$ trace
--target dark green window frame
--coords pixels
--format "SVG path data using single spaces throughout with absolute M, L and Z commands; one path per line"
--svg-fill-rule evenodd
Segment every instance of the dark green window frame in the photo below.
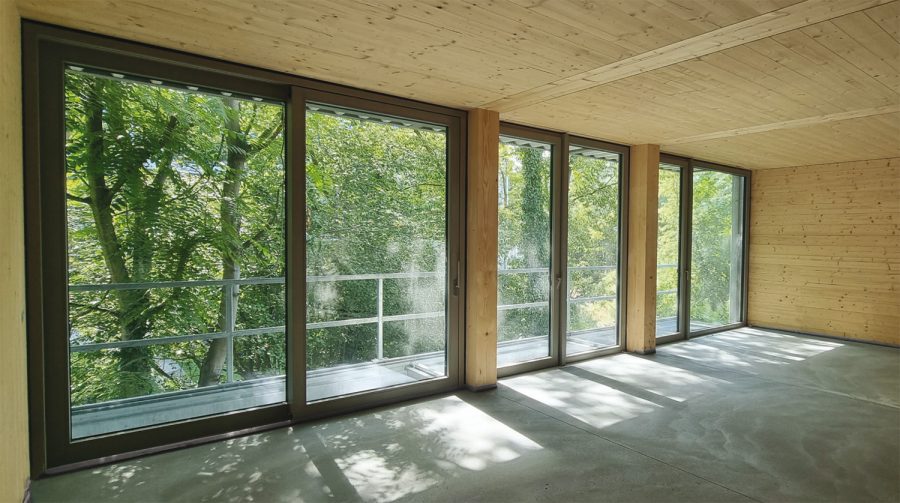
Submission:
M 149 46 L 23 20 L 23 40 L 27 304 L 31 456 L 32 476 L 51 473 L 276 427 L 457 389 L 462 385 L 465 274 L 464 209 L 466 112 Z M 68 370 L 68 336 L 65 192 L 63 73 L 68 64 L 263 98 L 286 104 L 286 194 L 287 398 L 284 403 L 120 432 L 73 441 L 70 437 Z M 307 100 L 443 125 L 448 133 L 447 172 L 447 219 L 448 373 L 442 378 L 308 404 L 305 395 L 305 218 L 305 113 Z

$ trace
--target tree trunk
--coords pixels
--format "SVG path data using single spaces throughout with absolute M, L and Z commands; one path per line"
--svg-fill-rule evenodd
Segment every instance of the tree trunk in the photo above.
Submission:
M 86 129 L 89 143 L 86 164 L 86 173 L 90 196 L 90 206 L 103 256 L 112 283 L 132 283 L 113 220 L 112 201 L 113 196 L 106 182 L 104 158 L 103 115 L 105 92 L 105 84 L 99 80 L 90 89 L 86 107 Z M 123 348 L 117 353 L 119 370 L 117 377 L 121 397 L 143 395 L 152 391 L 151 364 L 147 347 Z M 144 338 L 148 330 L 147 311 L 150 305 L 146 290 L 114 290 L 113 294 L 119 308 L 117 318 L 122 340 L 135 340 Z
M 240 126 L 240 101 L 233 99 L 225 99 L 224 101 L 229 110 L 225 123 L 226 133 L 227 159 L 220 210 L 221 231 L 223 236 L 222 263 L 223 271 L 222 280 L 240 279 L 240 259 L 242 248 L 240 237 L 241 215 L 238 206 L 242 180 L 246 167 L 248 151 L 249 147 Z M 226 360 L 228 339 L 222 338 L 212 340 L 200 370 L 198 386 L 210 386 L 218 383 Z M 224 287 L 220 307 L 218 331 L 232 331 L 236 315 L 239 286 L 235 284 L 232 288 Z M 228 294 L 232 296 L 230 303 L 227 298 Z

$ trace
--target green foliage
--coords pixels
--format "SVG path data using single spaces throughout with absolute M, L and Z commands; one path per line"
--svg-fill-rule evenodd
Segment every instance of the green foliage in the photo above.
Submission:
M 222 278 L 225 259 L 238 262 L 245 276 L 279 277 L 284 275 L 284 111 L 282 106 L 248 102 L 72 72 L 66 72 L 66 153 L 69 284 L 134 283 Z M 82 344 L 221 331 L 222 287 L 139 289 L 70 293 L 71 344 Z M 209 357 L 209 341 L 189 342 L 71 354 L 72 403 L 76 405 L 196 387 L 202 363 Z M 235 340 L 235 371 L 241 377 L 285 372 L 283 334 L 241 337 Z M 284 287 L 242 288 L 236 325 L 249 328 L 284 325 Z M 231 205 L 241 217 L 238 224 L 222 220 L 222 205 Z M 224 187 L 229 177 L 242 181 L 236 197 L 225 197 Z M 239 167 L 228 165 L 236 147 L 247 162 Z
M 394 279 L 384 280 L 383 314 L 439 313 L 445 311 L 446 257 L 446 187 L 447 141 L 446 132 L 390 124 L 314 111 L 307 112 L 307 271 L 310 276 L 413 272 L 438 272 L 438 278 Z M 373 279 L 309 282 L 307 296 L 307 314 L 310 322 L 374 317 L 377 313 L 377 282 Z M 307 337 L 307 369 L 313 369 L 372 360 L 377 356 L 377 328 L 374 323 L 309 330 Z M 386 322 L 384 326 L 384 357 L 397 357 L 445 349 L 446 339 L 443 316 L 423 320 Z
M 711 325 L 719 325 L 737 321 L 736 311 L 740 302 L 740 251 L 741 199 L 740 178 L 726 173 L 711 171 L 695 171 L 693 179 L 693 203 L 691 288 L 691 321 Z
M 661 265 L 679 265 L 680 219 L 680 168 L 659 169 L 658 235 L 657 252 L 657 263 Z M 677 316 L 678 310 L 678 296 L 675 292 L 667 294 L 657 294 L 657 318 L 672 318 Z M 678 286 L 678 268 L 657 268 L 657 291 L 677 291 Z
M 285 276 L 285 220 L 284 107 L 77 73 L 66 72 L 66 161 L 68 262 L 70 285 L 274 277 Z M 384 357 L 393 358 L 446 349 L 447 178 L 447 136 L 444 131 L 313 109 L 306 115 L 306 247 L 308 276 L 367 275 L 378 273 L 437 272 L 432 276 L 382 280 L 383 315 L 428 314 L 421 319 L 384 322 Z M 499 205 L 499 261 L 501 269 L 535 268 L 545 271 L 499 276 L 499 298 L 501 305 L 550 301 L 551 228 L 551 157 L 548 149 L 503 144 L 501 150 Z M 224 331 L 227 288 L 214 286 L 69 292 L 70 344 L 77 345 Z M 71 353 L 72 404 L 80 405 L 223 382 L 221 339 Z M 619 164 L 615 161 L 576 154 L 570 156 L 568 236 L 569 297 L 616 296 L 619 253 Z M 693 318 L 718 323 L 728 321 L 734 199 L 730 175 L 700 171 L 694 179 Z M 378 309 L 378 281 L 368 278 L 343 281 L 315 277 L 307 284 L 308 323 L 376 317 Z M 307 368 L 312 370 L 373 360 L 378 355 L 376 323 L 309 329 L 307 336 Z M 284 374 L 286 366 L 285 339 L 280 332 L 235 338 L 233 375 L 237 381 Z M 283 283 L 237 287 L 235 330 L 285 326 L 286 315 Z M 678 256 L 678 179 L 661 174 L 659 262 L 676 263 Z M 501 311 L 500 341 L 549 334 L 548 307 Z M 568 331 L 613 326 L 616 322 L 616 300 L 570 304 Z M 659 274 L 660 289 L 676 288 L 678 274 L 673 268 Z M 675 313 L 675 295 L 660 298 L 659 313 Z M 578 271 L 578 267 L 611 266 L 604 270 Z
M 617 270 L 619 247 L 619 162 L 611 160 L 585 156 L 576 153 L 569 156 L 568 246 L 569 298 L 605 296 L 617 296 Z M 617 303 L 614 299 L 588 302 L 569 303 L 567 332 L 614 326 L 617 320 Z M 577 270 L 578 267 L 611 266 L 604 270 Z
M 500 269 L 518 269 L 529 268 L 546 269 L 546 272 L 534 272 L 510 274 L 501 274 L 498 278 L 498 299 L 500 305 L 518 304 L 536 302 L 549 302 L 550 288 L 549 280 L 550 257 L 550 222 L 551 154 L 549 149 L 508 144 L 500 144 L 499 201 L 498 257 Z M 505 341 L 538 336 L 548 336 L 550 328 L 549 303 L 546 308 L 521 308 L 502 310 L 498 313 L 498 340 Z

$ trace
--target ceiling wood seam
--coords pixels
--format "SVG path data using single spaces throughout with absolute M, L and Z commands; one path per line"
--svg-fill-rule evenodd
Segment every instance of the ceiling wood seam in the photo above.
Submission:
M 837 3 L 827 0 L 808 0 L 792 5 L 650 51 L 549 83 L 484 104 L 481 108 L 491 109 L 502 113 L 519 109 L 581 91 L 704 56 L 780 34 L 888 3 L 893 0 L 847 0 Z

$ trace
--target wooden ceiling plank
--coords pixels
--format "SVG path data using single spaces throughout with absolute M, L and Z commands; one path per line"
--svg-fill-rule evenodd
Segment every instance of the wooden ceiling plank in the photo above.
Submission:
M 827 33 L 819 42 L 827 45 L 838 54 L 896 93 L 900 93 L 900 44 L 868 16 L 863 13 L 859 13 L 834 20 L 833 26 L 849 39 L 843 46 L 837 46 Z
M 864 11 L 867 16 L 875 22 L 896 41 L 900 44 L 900 2 L 893 2 Z
M 900 112 L 884 115 L 850 119 L 833 124 L 814 125 L 789 131 L 771 131 L 686 144 L 663 145 L 664 151 L 676 154 L 715 160 L 754 169 L 764 169 L 805 164 L 823 164 L 831 162 L 846 162 L 867 159 L 900 157 Z
M 559 38 L 612 61 L 618 60 L 633 55 L 635 51 L 630 51 L 619 45 L 586 31 L 578 29 L 568 24 L 535 12 L 511 0 L 494 0 L 490 2 L 484 2 L 476 0 L 465 0 L 468 4 L 474 7 L 473 15 L 478 18 L 483 12 L 504 19 L 500 24 L 522 25 L 551 34 Z M 448 9 L 454 8 L 455 2 L 450 2 L 443 8 Z
M 282 30 L 286 24 L 301 29 L 287 30 L 283 37 L 307 37 L 311 43 L 321 42 L 321 33 L 328 33 L 332 50 L 342 50 L 362 58 L 391 62 L 393 66 L 405 65 L 409 68 L 426 69 L 428 73 L 450 78 L 458 78 L 460 72 L 488 69 L 505 70 L 511 76 L 522 73 L 522 82 L 532 82 L 541 75 L 552 75 L 548 71 L 526 59 L 527 64 L 511 61 L 510 54 L 495 43 L 485 47 L 484 43 L 474 41 L 450 28 L 443 28 L 406 17 L 392 14 L 388 10 L 380 11 L 360 2 L 346 3 L 340 0 L 330 0 L 327 15 L 316 9 L 314 4 L 273 1 L 235 4 L 231 1 L 208 0 L 200 5 L 206 16 L 223 15 L 233 23 L 244 23 L 242 28 L 267 33 Z M 346 28 L 376 23 L 390 24 L 378 30 L 366 31 Z
M 807 0 L 779 10 L 770 12 L 739 23 L 678 42 L 570 77 L 558 80 L 484 105 L 483 107 L 505 112 L 594 87 L 642 73 L 685 61 L 774 35 L 787 32 L 884 3 L 888 0 L 845 0 L 838 3 L 825 0 Z
M 331 9 L 341 14 L 314 16 L 315 12 L 300 4 L 285 5 L 280 2 L 244 4 L 229 9 L 230 2 L 211 1 L 195 5 L 193 14 L 200 26 L 202 19 L 226 12 L 218 16 L 229 26 L 237 26 L 260 37 L 291 27 L 281 39 L 321 45 L 321 33 L 329 33 L 333 43 L 327 44 L 330 49 L 354 57 L 358 60 L 375 61 L 394 71 L 422 73 L 451 82 L 466 78 L 494 92 L 504 93 L 552 78 L 552 73 L 532 65 L 519 65 L 506 54 L 480 50 L 476 44 L 450 30 L 436 30 L 433 26 L 398 17 L 389 22 L 396 24 L 396 29 L 377 31 L 372 37 L 356 30 L 341 30 L 341 23 L 365 23 L 377 17 L 379 13 L 361 9 L 364 4 L 344 5 L 339 2 L 331 2 Z M 146 4 L 147 8 L 166 8 L 167 18 L 183 16 L 172 3 Z M 486 75 L 482 71 L 486 67 L 494 70 Z M 497 76 L 503 74 L 504 82 L 497 82 Z M 472 73 L 480 73 L 478 78 L 473 78 Z M 416 48 L 408 51 L 402 49 L 411 47 Z
M 899 104 L 871 108 L 803 118 L 771 123 L 704 134 L 665 140 L 661 143 L 667 145 L 682 144 L 757 133 L 763 132 L 798 128 L 852 119 L 900 112 L 900 104 Z
M 708 73 L 719 76 L 719 80 L 712 84 L 705 96 L 699 96 L 695 107 L 703 107 L 703 100 L 719 99 L 722 106 L 734 110 L 732 120 L 708 123 L 707 130 L 714 127 L 726 127 L 736 124 L 751 124 L 755 121 L 770 122 L 780 119 L 784 119 L 801 114 L 816 114 L 817 110 L 795 99 L 795 95 L 789 92 L 791 87 L 774 78 L 761 78 L 751 65 L 733 55 L 732 50 L 704 57 L 699 60 L 707 63 L 700 73 Z M 695 66 L 696 62 L 692 61 L 684 64 L 686 66 Z M 729 106 L 730 102 L 738 106 Z
M 831 23 L 856 42 L 855 48 L 860 47 L 872 53 L 880 63 L 896 70 L 900 70 L 900 41 L 896 40 L 865 12 L 861 12 L 852 15 L 834 19 Z M 900 17 L 893 19 L 900 24 Z
M 109 26 L 129 26 L 129 38 L 141 42 L 187 50 L 200 54 L 331 81 L 448 105 L 447 96 L 465 97 L 472 106 L 478 103 L 477 95 L 490 96 L 498 93 L 460 82 L 408 69 L 398 69 L 368 58 L 343 54 L 277 36 L 276 32 L 258 32 L 251 37 L 231 35 L 239 28 L 230 29 L 226 26 L 204 22 L 202 17 L 182 11 L 175 13 L 159 10 L 158 6 L 141 10 L 131 9 L 127 13 L 111 8 L 101 16 L 97 12 L 84 18 L 94 20 L 79 22 L 75 27 L 109 34 Z M 46 21 L 65 25 L 72 23 L 66 12 L 73 7 L 68 2 L 58 2 L 64 6 L 53 10 L 60 17 L 40 18 Z M 23 16 L 30 14 L 30 2 L 35 0 L 27 0 L 22 3 Z M 367 75 L 367 82 L 361 87 L 358 80 L 361 73 Z M 36 2 L 39 8 L 45 8 L 44 2 Z M 456 100 L 451 105 L 460 106 L 460 101 Z M 260 59 L 261 54 L 271 55 Z
M 884 90 L 888 91 L 889 99 L 895 99 L 896 91 L 860 68 L 858 64 L 852 62 L 840 53 L 825 45 L 828 41 L 823 39 L 822 33 L 827 29 L 829 25 L 822 23 L 806 29 L 781 34 L 773 38 L 778 42 L 804 57 L 816 63 L 818 71 L 816 81 L 823 82 L 828 79 L 843 87 L 847 85 L 858 90 L 859 94 L 865 96 L 885 95 Z M 843 50 L 848 44 L 837 43 Z M 847 97 L 841 96 L 842 101 Z M 849 36 L 846 42 L 850 42 Z M 860 51 L 866 53 L 869 51 Z
M 824 101 L 816 93 L 817 88 L 814 83 L 790 67 L 776 62 L 757 51 L 754 47 L 763 41 L 759 41 L 737 47 L 717 54 L 734 59 L 734 65 L 729 68 L 736 73 L 743 73 L 746 78 L 754 80 L 769 89 L 771 93 L 777 94 L 793 104 L 783 109 L 784 113 L 788 113 L 793 117 L 811 115 L 817 115 L 840 112 L 844 110 L 828 101 Z
M 575 73 L 596 62 L 608 62 L 612 59 L 574 44 L 569 41 L 525 25 L 509 23 L 507 17 L 489 10 L 478 9 L 472 4 L 439 0 L 424 0 L 408 4 L 408 9 L 399 1 L 388 4 L 379 0 L 363 0 L 365 4 L 375 8 L 387 6 L 391 16 L 400 16 L 437 29 L 451 29 L 460 35 L 456 42 L 479 47 L 499 48 L 507 57 L 521 58 L 528 61 L 534 66 L 555 75 Z
M 884 105 L 892 103 L 894 99 L 893 93 L 882 85 L 872 86 L 870 77 L 857 70 L 854 78 L 845 71 L 846 62 L 829 60 L 826 54 L 818 53 L 804 42 L 812 40 L 799 32 L 794 32 L 788 37 L 781 36 L 768 38 L 764 43 L 752 45 L 756 50 L 777 62 L 794 70 L 809 81 L 810 89 L 817 90 L 814 96 L 826 102 L 837 99 L 845 110 L 866 108 L 875 105 Z M 873 100 L 880 100 L 876 104 Z M 798 39 L 797 34 L 803 37 Z
M 528 0 L 511 0 L 533 11 L 552 19 L 569 24 L 579 30 L 588 32 L 625 48 L 633 54 L 637 54 L 672 43 L 674 39 L 662 29 L 664 23 L 654 27 L 652 20 L 629 15 L 619 9 L 622 5 L 611 2 L 599 3 L 568 0 L 557 0 L 550 2 L 532 2 Z M 698 29 L 698 34 L 703 32 Z
M 822 113 L 834 113 L 851 109 L 883 104 L 891 102 L 885 90 L 876 94 L 871 102 L 864 106 L 850 107 L 840 98 L 847 92 L 847 83 L 839 80 L 826 83 L 816 80 L 820 76 L 815 72 L 809 70 L 813 63 L 790 50 L 773 39 L 765 39 L 743 46 L 761 58 L 769 59 L 775 65 L 768 74 L 774 76 L 780 81 L 784 83 L 784 91 L 792 93 L 810 103 Z M 801 116 L 810 114 L 797 114 Z

